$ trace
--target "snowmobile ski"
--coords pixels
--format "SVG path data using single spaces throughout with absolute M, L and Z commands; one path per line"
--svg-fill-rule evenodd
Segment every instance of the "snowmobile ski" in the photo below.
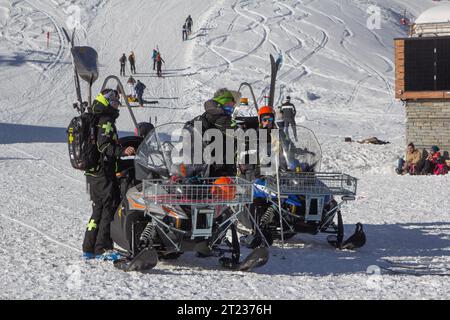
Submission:
M 127 272 L 132 271 L 144 271 L 149 270 L 153 268 L 157 265 L 158 260 L 158 256 L 156 250 L 152 248 L 146 248 L 141 251 L 132 259 L 127 258 L 118 260 L 114 262 L 114 266 L 119 269 Z
M 250 271 L 256 268 L 260 267 L 264 265 L 268 262 L 269 256 L 269 252 L 267 247 L 260 247 L 253 250 L 243 261 L 239 263 L 235 261 L 235 259 L 227 257 L 223 257 L 219 259 L 220 264 L 225 268 L 230 270 L 239 271 Z
M 253 269 L 260 267 L 264 265 L 268 262 L 269 258 L 269 251 L 267 247 L 260 247 L 255 249 L 238 265 L 237 270 L 240 271 L 250 271 Z

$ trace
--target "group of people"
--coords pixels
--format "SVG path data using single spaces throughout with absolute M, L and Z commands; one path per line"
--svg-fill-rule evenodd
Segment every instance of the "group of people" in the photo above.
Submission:
M 188 37 L 192 32 L 193 21 L 191 15 L 189 15 L 186 19 L 182 27 L 182 39 L 183 41 L 188 40 Z
M 407 147 L 406 157 L 399 159 L 398 164 L 396 171 L 399 175 L 403 174 L 418 175 L 444 175 L 448 173 L 448 166 L 447 166 L 444 158 L 441 154 L 439 146 L 432 146 L 428 151 L 423 154 L 417 149 L 413 143 L 409 143 Z
M 128 57 L 128 61 L 130 65 L 130 68 L 131 74 L 136 74 L 136 59 L 135 55 L 133 51 L 132 50 L 130 54 Z M 125 76 L 126 74 L 126 70 L 127 57 L 125 53 L 123 53 L 123 54 L 119 60 L 120 64 L 120 74 L 121 76 Z
M 101 155 L 97 165 L 85 172 L 92 202 L 92 215 L 86 228 L 83 246 L 83 256 L 87 259 L 95 258 L 105 260 L 116 260 L 121 256 L 113 250 L 113 243 L 110 236 L 110 224 L 113 219 L 115 211 L 119 205 L 120 197 L 119 185 L 116 175 L 120 158 L 122 155 L 131 156 L 137 152 L 133 147 L 122 148 L 119 143 L 118 134 L 115 123 L 119 115 L 120 96 L 118 90 L 105 89 L 98 95 L 93 103 L 92 110 L 98 117 L 97 147 Z M 205 112 L 201 115 L 207 127 L 218 129 L 225 135 L 227 129 L 235 128 L 236 124 L 233 118 L 236 102 L 234 95 L 230 90 L 223 88 L 216 91 L 213 97 L 204 103 Z M 258 127 L 262 129 L 272 129 L 276 127 L 275 118 L 275 110 L 269 106 L 264 106 L 258 109 Z M 209 175 L 218 176 L 235 175 L 239 168 L 234 165 L 214 165 L 215 169 Z M 143 85 L 139 80 L 133 85 L 138 99 L 142 100 Z M 134 79 L 130 77 L 129 82 L 131 87 Z
M 161 55 L 160 51 L 156 50 L 158 49 L 153 49 L 152 55 L 153 65 L 153 70 L 157 69 L 156 70 L 157 72 L 157 76 L 160 77 L 162 76 L 162 64 L 165 63 L 165 62 Z
M 126 68 L 127 60 L 130 66 L 130 73 L 132 74 L 136 74 L 136 58 L 135 54 L 132 50 L 130 54 L 127 59 L 127 57 L 125 53 L 121 56 L 119 60 L 120 64 L 120 76 L 126 76 Z M 162 59 L 161 53 L 157 49 L 153 49 L 152 56 L 153 66 L 153 70 L 157 71 L 158 78 L 162 76 L 162 64 L 166 62 Z

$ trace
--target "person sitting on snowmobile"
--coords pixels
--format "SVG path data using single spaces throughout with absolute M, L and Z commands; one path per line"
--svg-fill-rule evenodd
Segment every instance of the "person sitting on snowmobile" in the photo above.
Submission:
M 117 162 L 121 155 L 132 155 L 136 152 L 133 147 L 129 147 L 123 150 L 118 142 L 118 137 L 115 122 L 119 115 L 119 95 L 116 90 L 108 89 L 104 89 L 96 98 L 92 106 L 92 112 L 98 116 L 98 120 L 96 141 L 99 154 L 99 160 L 97 166 L 88 169 L 85 173 L 90 194 L 91 199 L 93 203 L 92 207 L 93 211 L 86 230 L 83 245 L 83 254 L 84 258 L 89 259 L 95 257 L 102 260 L 114 260 L 119 258 L 118 254 L 112 251 L 113 245 L 110 235 L 110 224 L 119 201 L 119 189 L 116 177 Z
M 227 129 L 234 129 L 235 125 L 232 119 L 232 116 L 236 102 L 234 97 L 230 90 L 226 88 L 222 88 L 216 91 L 212 99 L 208 100 L 204 103 L 205 112 L 201 115 L 194 118 L 186 123 L 184 128 L 191 132 L 194 130 L 195 122 L 201 122 L 202 128 L 201 137 L 209 129 L 216 129 L 220 130 L 223 136 L 224 148 L 223 156 L 224 156 L 223 164 L 218 164 L 216 163 L 210 166 L 210 171 L 208 176 L 212 177 L 225 176 L 232 176 L 236 174 L 236 168 L 235 164 L 226 164 L 226 152 L 234 152 L 234 150 L 227 150 L 226 147 Z M 191 134 L 192 139 L 197 135 Z M 204 142 L 203 144 L 204 148 L 206 146 Z

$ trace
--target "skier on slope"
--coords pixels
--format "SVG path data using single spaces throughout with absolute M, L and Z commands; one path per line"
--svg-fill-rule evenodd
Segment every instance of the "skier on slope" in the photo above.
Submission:
M 125 69 L 127 58 L 124 52 L 122 56 L 119 60 L 120 64 L 120 74 L 121 76 L 125 76 Z
M 162 63 L 166 63 L 165 62 L 162 58 L 160 52 L 158 52 L 156 59 L 157 73 L 158 77 L 161 77 L 162 75 Z
M 291 98 L 292 97 L 288 96 L 286 98 L 286 102 L 284 103 L 279 107 L 281 112 L 284 124 L 284 131 L 287 136 L 289 133 L 289 126 L 292 126 L 292 130 L 294 133 L 294 137 L 297 142 L 297 135 L 295 118 L 296 114 L 296 110 L 295 105 L 291 103 Z
M 193 21 L 191 15 L 189 15 L 186 19 L 185 23 L 187 28 L 187 33 L 190 35 L 192 33 Z
M 182 27 L 182 40 L 184 41 L 188 40 L 188 28 L 186 23 L 184 23 Z
M 153 66 L 153 70 L 156 70 L 156 60 L 158 55 L 158 51 L 155 49 L 154 48 L 152 54 Z
M 136 66 L 135 68 L 136 59 L 135 55 L 133 51 L 131 51 L 131 53 L 128 58 L 128 60 L 130 64 L 131 73 L 134 74 L 136 74 Z

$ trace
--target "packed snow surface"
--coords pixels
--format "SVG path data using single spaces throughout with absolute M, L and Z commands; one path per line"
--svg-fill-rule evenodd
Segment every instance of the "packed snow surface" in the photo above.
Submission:
M 0 190 L 2 206 L 0 210 L 0 298 L 5 299 L 219 299 L 338 299 L 405 299 L 449 299 L 450 291 L 448 277 L 429 275 L 419 277 L 385 272 L 386 259 L 423 266 L 436 265 L 448 270 L 450 251 L 450 176 L 398 176 L 392 170 L 405 148 L 405 114 L 403 105 L 394 99 L 394 65 L 393 38 L 406 36 L 407 30 L 399 22 L 404 13 L 411 21 L 430 7 L 438 8 L 432 0 L 381 0 L 375 1 L 337 0 L 234 0 L 157 1 L 153 0 L 0 0 Z M 71 106 L 75 98 L 69 45 L 64 41 L 62 27 L 78 26 L 76 44 L 93 46 L 99 52 L 100 78 L 94 85 L 95 94 L 108 74 L 119 74 L 119 56 L 134 50 L 137 60 L 137 77 L 148 86 L 144 97 L 161 101 L 157 108 L 136 110 L 138 120 L 157 119 L 158 124 L 191 119 L 202 112 L 204 103 L 220 86 L 235 89 L 244 81 L 251 83 L 261 104 L 268 89 L 270 75 L 269 54 L 283 53 L 283 64 L 278 77 L 276 105 L 289 94 L 298 110 L 297 122 L 315 131 L 323 150 L 322 171 L 342 171 L 358 177 L 358 197 L 343 208 L 347 235 L 353 232 L 355 222 L 363 222 L 367 236 L 367 245 L 357 251 L 337 251 L 328 245 L 324 235 L 312 236 L 297 235 L 282 251 L 280 243 L 274 243 L 268 265 L 249 273 L 227 271 L 220 268 L 216 258 L 199 259 L 189 252 L 175 261 L 162 262 L 148 274 L 120 272 L 107 262 L 80 260 L 84 230 L 90 216 L 90 206 L 82 173 L 72 169 L 68 159 L 65 129 L 76 112 Z M 165 61 L 163 78 L 157 79 L 151 65 L 151 50 L 158 47 Z M 365 145 L 344 142 L 345 136 L 358 140 L 374 136 L 389 141 L 388 145 Z M 194 21 L 193 33 L 188 41 L 181 42 L 181 26 L 189 13 Z M 132 121 L 123 109 L 117 125 L 124 135 L 133 130 Z M 380 7 L 381 21 L 379 28 L 368 28 L 374 5 Z M 51 42 L 47 48 L 47 32 Z
M 416 19 L 415 23 L 418 24 L 437 23 L 441 23 L 450 22 L 450 5 L 448 4 L 444 4 L 434 7 L 432 7 L 424 12 Z

